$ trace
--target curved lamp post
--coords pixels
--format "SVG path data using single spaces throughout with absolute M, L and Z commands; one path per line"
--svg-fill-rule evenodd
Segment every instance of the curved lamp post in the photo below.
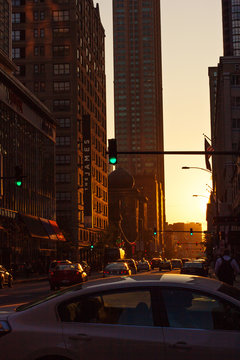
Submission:
M 193 167 L 183 166 L 182 169 L 198 169 L 211 173 L 213 172 L 209 170 L 204 168 L 198 167 Z

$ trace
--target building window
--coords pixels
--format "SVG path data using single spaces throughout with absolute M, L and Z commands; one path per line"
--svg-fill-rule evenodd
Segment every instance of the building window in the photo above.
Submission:
M 38 55 L 43 56 L 45 55 L 45 50 L 44 46 L 35 46 L 34 49 L 34 55 L 36 56 L 40 56 Z
M 53 37 L 56 38 L 61 37 L 65 35 L 68 35 L 70 30 L 69 27 L 64 27 L 60 28 L 54 28 L 53 31 Z
M 238 118 L 234 119 L 232 119 L 232 129 L 240 129 L 240 119 Z
M 58 46 L 53 46 L 53 56 L 65 56 L 70 55 L 70 46 L 68 45 L 60 45 Z
M 58 136 L 60 137 L 56 137 L 56 145 L 59 146 L 69 146 L 70 144 L 70 137 L 68 136 Z
M 12 51 L 12 58 L 14 59 L 25 58 L 25 48 L 13 48 Z
M 56 111 L 69 111 L 70 109 L 70 100 L 66 99 L 60 99 L 58 100 L 54 100 L 53 103 L 53 110 Z
M 19 65 L 18 67 L 17 65 L 17 70 L 15 74 L 19 76 L 25 76 L 26 71 L 25 70 L 25 65 Z
M 37 21 L 39 16 L 38 11 L 34 11 L 33 14 L 33 18 L 36 22 Z
M 45 36 L 45 29 L 41 28 L 40 31 L 40 38 L 44 38 Z
M 12 41 L 26 40 L 25 39 L 25 31 L 23 30 L 13 30 L 12 33 Z
M 40 11 L 40 20 L 44 20 L 45 18 L 45 11 Z
M 56 200 L 59 201 L 70 201 L 71 199 L 71 193 L 69 192 L 57 192 L 56 195 Z
M 70 174 L 66 173 L 59 173 L 57 174 L 56 175 L 56 182 L 59 183 L 70 183 Z
M 70 74 L 70 64 L 66 63 L 64 64 L 54 64 L 53 67 L 53 74 L 56 75 L 66 75 Z
M 58 119 L 57 119 L 59 126 L 59 127 L 64 128 L 70 128 L 70 118 L 60 118 Z
M 54 81 L 53 84 L 53 88 L 54 92 L 68 92 L 70 89 L 70 82 L 68 81 Z
M 70 155 L 66 154 L 62 154 L 58 155 L 57 153 L 56 158 L 56 165 L 69 165 L 71 161 L 71 159 Z
M 25 23 L 25 13 L 17 12 L 19 13 L 12 13 L 12 23 L 15 24 Z
M 67 10 L 54 10 L 53 13 L 53 21 L 68 21 L 69 19 L 69 11 Z
M 12 6 L 18 6 L 25 5 L 25 0 L 12 0 Z

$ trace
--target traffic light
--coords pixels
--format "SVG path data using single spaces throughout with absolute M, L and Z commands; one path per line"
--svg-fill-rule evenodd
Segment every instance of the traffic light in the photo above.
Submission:
M 17 187 L 21 187 L 22 185 L 22 177 L 23 179 L 22 171 L 22 167 L 19 166 L 15 166 L 15 171 L 14 180 L 15 184 Z
M 157 230 L 155 226 L 154 229 L 154 235 L 157 235 Z
M 92 243 L 90 247 L 91 251 L 94 249 L 94 245 Z
M 196 242 L 196 246 L 198 246 L 198 242 Z
M 193 234 L 193 230 L 194 229 L 190 228 L 190 233 L 191 237 Z
M 108 142 L 108 150 L 109 160 L 109 164 L 114 165 L 117 163 L 117 144 L 116 139 L 109 139 Z

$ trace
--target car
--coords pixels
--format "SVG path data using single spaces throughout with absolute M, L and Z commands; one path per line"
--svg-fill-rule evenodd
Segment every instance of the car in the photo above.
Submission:
M 151 269 L 158 268 L 161 260 L 163 260 L 159 257 L 155 258 L 157 257 L 153 258 L 152 259 L 150 263 L 151 267 Z
M 10 360 L 40 360 L 53 359 L 76 360 L 80 359 L 99 360 L 112 359 L 116 360 L 129 359 L 189 359 L 199 360 L 205 359 L 217 360 L 239 359 L 240 353 L 240 290 L 217 280 L 192 275 L 170 274 L 147 274 L 142 275 L 115 277 L 95 280 L 63 289 L 21 306 L 12 311 L 0 311 L 0 337 L 1 357 Z
M 66 259 L 67 260 L 54 260 L 50 263 L 49 268 L 49 272 L 53 271 L 55 270 L 57 265 L 66 264 L 72 264 L 72 262 L 71 261 Z
M 112 262 L 105 267 L 103 273 L 103 277 L 111 276 L 115 275 L 116 276 L 131 275 L 131 271 L 127 263 L 123 262 Z
M 51 290 L 59 289 L 62 286 L 66 286 L 78 283 L 87 281 L 87 275 L 85 271 L 83 269 L 81 264 L 79 263 L 59 263 L 55 268 L 55 269 L 50 276 L 49 281 Z
M 119 259 L 115 262 L 123 262 L 127 263 L 131 271 L 131 274 L 136 274 L 137 272 L 137 265 L 135 260 L 133 259 Z
M 9 286 L 7 287 L 12 287 L 13 285 L 13 277 L 12 275 L 4 266 L 0 265 L 0 288 L 4 288 L 5 285 Z
M 82 265 L 83 269 L 87 274 L 89 277 L 91 274 L 91 266 L 84 260 L 83 260 L 79 263 Z
M 170 260 L 166 259 L 165 259 L 161 261 L 160 260 L 159 267 L 159 271 L 164 270 L 170 270 L 171 272 L 172 268 L 172 265 Z
M 182 260 L 180 259 L 171 259 L 172 269 L 179 268 L 181 269 L 183 264 L 182 265 Z
M 186 262 L 192 261 L 191 260 L 191 258 L 183 258 L 181 259 L 183 264 Z
M 139 260 L 137 264 L 137 267 L 138 271 L 150 271 L 151 267 L 149 261 L 147 260 Z
M 194 261 L 190 262 L 185 262 L 182 267 L 180 271 L 181 274 L 189 274 L 203 276 L 208 276 L 208 270 L 206 264 L 203 262 L 197 261 Z

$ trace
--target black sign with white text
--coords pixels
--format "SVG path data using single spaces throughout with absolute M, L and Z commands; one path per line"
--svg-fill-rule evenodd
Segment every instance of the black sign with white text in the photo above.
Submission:
M 83 196 L 84 202 L 84 226 L 90 228 L 92 227 L 92 194 L 91 171 L 91 120 L 90 115 L 83 115 L 83 171 L 84 169 L 83 178 L 83 188 L 84 192 Z

